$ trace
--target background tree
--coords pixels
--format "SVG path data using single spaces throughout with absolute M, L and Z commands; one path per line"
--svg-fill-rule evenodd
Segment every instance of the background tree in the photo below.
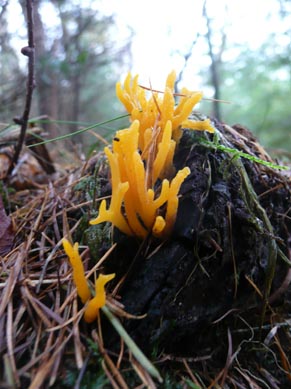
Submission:
M 227 16 L 223 25 L 218 23 L 217 29 L 210 23 L 214 20 L 207 15 L 207 1 L 204 1 L 204 16 L 206 20 L 206 34 L 204 38 L 208 44 L 209 68 L 203 69 L 200 73 L 203 80 L 207 81 L 213 91 L 213 97 L 230 101 L 230 105 L 214 102 L 211 110 L 206 103 L 202 110 L 217 117 L 221 120 L 230 124 L 239 123 L 247 127 L 256 134 L 264 146 L 275 149 L 280 148 L 289 150 L 291 146 L 291 134 L 290 129 L 291 115 L 289 105 L 291 97 L 291 28 L 291 7 L 289 1 L 279 1 L 278 24 L 269 34 L 263 44 L 256 51 L 248 46 L 232 42 L 227 33 L 228 29 Z M 216 55 L 211 54 L 211 42 L 215 42 L 215 48 Z
M 217 100 L 221 99 L 221 92 L 222 76 L 221 72 L 222 62 L 222 55 L 225 49 L 226 43 L 226 33 L 224 28 L 215 31 L 213 26 L 211 17 L 209 15 L 207 5 L 207 0 L 205 0 L 203 6 L 203 16 L 205 20 L 206 25 L 206 29 L 205 38 L 208 48 L 208 55 L 210 59 L 209 74 L 209 82 L 212 87 L 214 91 L 213 95 L 212 114 L 215 117 L 219 120 L 221 120 L 221 105 Z M 215 41 L 219 43 L 215 45 Z
M 96 0 L 93 7 L 84 5 L 80 1 L 74 2 L 66 0 L 34 0 L 35 20 L 36 75 L 35 105 L 31 116 L 46 116 L 52 120 L 63 120 L 73 122 L 97 123 L 106 119 L 112 118 L 120 113 L 121 107 L 111 102 L 115 100 L 115 83 L 120 77 L 120 71 L 124 68 L 126 72 L 129 66 L 124 66 L 129 60 L 131 37 L 129 32 L 123 41 L 117 42 L 115 38 L 118 33 L 113 16 L 104 16 L 96 8 Z M 0 73 L 4 80 L 15 79 L 15 74 L 19 74 L 23 77 L 20 69 L 12 69 L 18 66 L 18 57 L 11 45 L 5 29 L 6 16 L 4 7 L 2 18 L 5 22 L 1 31 L 1 52 L 5 51 L 5 56 L 9 56 L 9 64 L 4 68 L 6 58 L 1 54 L 2 67 L 6 71 Z M 77 128 L 71 125 L 47 124 L 41 124 L 50 132 L 49 136 L 54 137 L 63 133 L 73 131 Z M 52 28 L 46 24 L 46 13 L 48 9 L 55 14 L 55 24 Z M 17 86 L 13 83 L 8 87 L 9 93 L 0 93 L 1 98 L 12 99 Z M 5 121 L 13 119 L 11 113 L 6 103 L 6 109 L 2 116 Z M 72 138 L 74 142 L 92 143 L 87 135 L 83 140 L 81 136 Z M 24 16 L 26 16 L 24 0 L 19 0 Z M 112 133 L 105 129 L 104 135 L 110 137 Z M 17 87 L 17 96 L 21 96 L 19 89 Z
M 279 55 L 274 56 L 269 54 L 276 50 L 276 43 L 271 41 L 266 44 L 258 51 L 254 52 L 242 49 L 241 54 L 234 60 L 224 64 L 224 80 L 222 91 L 224 98 L 231 101 L 231 105 L 222 105 L 223 117 L 230 123 L 238 123 L 243 124 L 253 130 L 257 134 L 264 145 L 275 147 L 289 148 L 291 144 L 290 128 L 291 114 L 288 105 L 291 96 L 290 71 L 290 65 L 286 58 L 284 59 Z
M 10 119 L 11 121 L 14 116 L 18 115 L 22 108 L 23 97 L 25 94 L 25 82 L 26 78 L 19 64 L 18 56 L 11 43 L 11 35 L 8 30 L 7 11 L 9 1 L 7 0 L 2 3 L 2 7 L 0 10 L 0 121 L 6 122 Z
M 236 43 L 230 33 L 231 23 L 231 3 L 224 12 L 225 18 L 215 13 L 212 0 L 200 0 L 201 4 L 200 14 L 193 14 L 193 35 L 188 33 L 178 39 L 177 44 L 172 47 L 172 57 L 180 60 L 177 70 L 179 87 L 185 85 L 184 76 L 189 74 L 201 79 L 201 84 L 196 86 L 203 90 L 206 96 L 231 101 L 230 105 L 219 103 L 206 103 L 200 110 L 229 123 L 240 123 L 248 127 L 257 134 L 264 145 L 278 148 L 287 148 L 291 146 L 289 101 L 291 97 L 291 27 L 291 6 L 288 0 L 273 0 L 271 14 L 278 19 L 260 47 L 254 48 L 248 43 Z M 105 16 L 98 7 L 98 0 L 85 2 L 64 0 L 35 0 L 36 44 L 36 71 L 37 87 L 35 91 L 32 116 L 46 115 L 50 118 L 77 122 L 96 123 L 117 116 L 121 107 L 115 97 L 115 82 L 135 65 L 131 63 L 131 44 L 132 36 L 129 27 L 125 35 L 120 33 L 117 14 L 108 12 Z M 25 80 L 22 67 L 19 63 L 19 55 L 9 29 L 8 0 L 2 0 L 0 32 L 0 121 L 7 123 L 19 113 L 25 88 Z M 76 130 L 76 126 L 57 123 L 48 127 L 50 137 Z M 85 137 L 73 138 L 76 142 L 92 143 L 87 133 Z M 102 134 L 110 139 L 112 131 L 104 127 Z M 48 8 L 55 20 L 53 25 L 47 23 L 53 18 L 47 15 Z M 175 26 L 171 25 L 171 38 L 175 37 Z M 153 57 L 153 62 L 159 66 L 158 60 Z M 194 27 L 198 21 L 199 27 Z M 21 5 L 23 0 L 18 0 Z

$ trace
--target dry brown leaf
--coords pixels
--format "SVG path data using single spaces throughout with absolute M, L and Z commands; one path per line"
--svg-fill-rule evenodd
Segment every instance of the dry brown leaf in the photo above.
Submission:
M 11 218 L 7 216 L 5 211 L 4 206 L 1 195 L 0 198 L 0 256 L 5 256 L 10 251 L 12 247 L 15 234 L 12 223 Z

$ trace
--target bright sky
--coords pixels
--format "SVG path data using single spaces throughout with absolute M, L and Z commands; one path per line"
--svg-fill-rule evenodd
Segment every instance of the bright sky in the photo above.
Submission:
M 165 75 L 174 68 L 178 71 L 183 67 L 184 63 L 183 55 L 188 52 L 193 40 L 199 34 L 205 34 L 205 22 L 202 15 L 203 0 L 186 0 L 170 1 L 148 0 L 144 1 L 130 0 L 102 0 L 102 6 L 109 13 L 114 9 L 118 15 L 117 19 L 121 26 L 127 24 L 135 31 L 132 48 L 133 52 L 133 73 L 140 73 L 140 82 L 148 84 L 149 77 L 156 89 L 163 86 Z M 278 0 L 207 0 L 207 8 L 209 17 L 213 18 L 213 25 L 218 31 L 222 29 L 226 30 L 228 43 L 233 44 L 245 44 L 251 49 L 256 49 L 265 41 L 272 28 L 281 28 L 277 19 Z M 195 47 L 185 75 L 187 79 L 187 87 L 196 89 L 201 80 L 196 76 L 201 66 L 208 66 L 207 47 L 201 38 Z M 230 58 L 237 54 L 236 49 L 225 53 Z M 220 36 L 218 36 L 218 47 L 220 44 Z
M 184 65 L 183 57 L 189 50 L 198 33 L 205 34 L 205 22 L 202 16 L 202 7 L 205 0 L 180 0 L 176 1 L 148 0 L 139 1 L 135 0 L 72 0 L 72 2 L 88 5 L 109 14 L 115 13 L 120 33 L 116 39 L 121 39 L 126 36 L 127 26 L 134 32 L 132 47 L 132 55 L 133 61 L 131 71 L 140 75 L 140 83 L 148 84 L 149 78 L 155 88 L 163 87 L 166 75 L 173 69 L 179 71 Z M 264 42 L 272 30 L 286 29 L 278 19 L 279 0 L 207 0 L 207 8 L 209 16 L 213 19 L 213 26 L 218 32 L 223 28 L 227 33 L 227 44 L 232 45 L 244 44 L 251 49 L 256 49 Z M 209 59 L 207 55 L 207 48 L 204 40 L 200 39 L 194 47 L 191 59 L 188 63 L 184 84 L 190 89 L 199 89 L 201 81 L 198 75 L 199 69 L 209 65 Z M 21 18 L 21 10 L 17 0 L 10 0 L 10 8 L 13 15 L 13 23 L 10 23 L 11 32 L 18 33 L 20 24 L 16 21 Z M 54 24 L 53 6 L 46 5 L 45 12 L 46 16 L 45 21 L 49 27 Z M 225 51 L 225 60 L 230 59 L 239 53 L 239 48 Z M 220 45 L 220 35 L 217 34 L 217 45 Z M 26 32 L 23 28 L 24 39 L 26 39 Z M 280 44 L 290 44 L 289 40 Z M 119 76 L 124 77 L 125 73 Z

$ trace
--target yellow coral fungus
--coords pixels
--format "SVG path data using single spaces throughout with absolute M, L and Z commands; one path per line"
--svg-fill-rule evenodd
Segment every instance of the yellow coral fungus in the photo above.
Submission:
M 186 177 L 190 174 L 190 168 L 186 167 L 179 171 L 172 181 L 169 190 L 169 198 L 167 206 L 165 221 L 166 223 L 166 227 L 164 233 L 168 235 L 171 231 L 174 225 L 178 208 L 178 193 L 180 189 L 181 185 L 184 181 Z
M 117 132 L 116 137 L 119 141 L 114 143 L 113 148 L 113 152 L 107 147 L 104 149 L 109 161 L 111 173 L 112 187 L 112 198 L 109 209 L 106 209 L 106 200 L 102 200 L 98 217 L 90 224 L 97 224 L 106 221 L 110 222 L 123 232 L 129 235 L 135 234 L 139 236 L 145 236 L 147 232 L 145 228 L 140 223 L 138 219 L 138 215 L 146 204 L 146 193 L 144 185 L 145 179 L 145 174 L 143 162 L 137 150 L 139 122 L 135 121 L 129 129 L 122 130 Z M 122 200 L 126 208 L 127 222 L 121 211 Z
M 191 92 L 186 89 L 182 90 L 183 96 L 176 107 L 174 96 L 175 72 L 171 72 L 167 78 L 165 90 L 162 97 L 155 91 L 148 100 L 145 90 L 138 85 L 138 76 L 133 78 L 128 74 L 123 87 L 117 82 L 116 91 L 118 97 L 130 114 L 132 123 L 130 127 L 117 132 L 113 143 L 112 152 L 107 146 L 104 151 L 109 161 L 112 185 L 112 196 L 108 210 L 106 206 L 106 201 L 102 200 L 98 217 L 89 223 L 97 224 L 107 220 L 126 234 L 144 238 L 150 233 L 159 238 L 167 238 L 172 231 L 176 218 L 179 200 L 178 195 L 181 185 L 191 171 L 186 167 L 175 174 L 173 163 L 174 152 L 181 135 L 181 127 L 199 130 L 214 131 L 209 120 L 201 121 L 196 121 L 188 119 L 194 107 L 202 98 L 202 92 Z
M 84 268 L 81 257 L 80 258 L 78 247 L 78 242 L 73 245 L 66 239 L 64 238 L 62 242 L 64 249 L 66 253 L 69 258 L 71 265 L 73 269 L 73 279 L 77 289 L 77 292 L 83 303 L 85 303 L 91 296 L 90 290 L 85 276 Z
M 176 144 L 176 142 L 171 139 L 172 135 L 172 124 L 170 120 L 168 120 L 165 126 L 162 137 L 161 141 L 157 148 L 157 153 L 154 161 L 153 166 L 152 182 L 156 182 L 157 178 L 163 178 L 165 173 L 164 171 L 166 166 L 169 164 L 172 165 L 172 161 Z
M 77 289 L 77 292 L 83 304 L 84 304 L 88 301 L 84 314 L 85 321 L 89 323 L 96 319 L 98 315 L 100 308 L 105 305 L 106 300 L 105 285 L 116 276 L 113 274 L 106 275 L 100 274 L 95 282 L 95 297 L 91 299 L 91 293 L 85 275 L 82 260 L 79 254 L 78 247 L 78 242 L 72 245 L 68 240 L 64 238 L 62 242 L 65 251 L 70 261 L 71 265 L 73 269 L 73 279 Z
M 153 234 L 158 235 L 163 231 L 166 225 L 166 223 L 163 217 L 161 216 L 157 216 L 157 217 L 154 224 L 152 231 L 153 231 Z
M 105 285 L 115 277 L 115 274 L 110 274 L 106 275 L 100 274 L 95 282 L 95 297 L 90 300 L 85 310 L 84 314 L 84 318 L 86 322 L 90 323 L 94 321 L 97 317 L 99 313 L 99 309 L 103 307 L 105 305 L 106 299 Z
M 151 231 L 154 236 L 165 238 L 170 232 L 173 225 L 172 220 L 174 216 L 172 209 L 174 209 L 172 204 L 175 200 L 178 192 L 182 183 L 190 171 L 186 168 L 178 172 L 176 178 L 173 179 L 171 185 L 167 179 L 162 180 L 159 194 L 155 193 L 155 186 L 151 188 L 147 188 L 146 177 L 146 168 L 137 147 L 139 125 L 139 121 L 134 121 L 129 129 L 118 131 L 117 136 L 119 141 L 114 143 L 112 153 L 107 147 L 105 151 L 108 156 L 111 170 L 112 192 L 112 198 L 108 211 L 106 208 L 105 200 L 102 201 L 98 217 L 90 223 L 97 224 L 104 221 L 109 221 L 123 232 L 130 235 L 136 235 L 143 238 Z M 156 184 L 158 178 L 161 178 L 160 172 L 164 169 L 164 165 L 170 149 L 171 141 L 171 123 L 168 121 L 166 131 L 158 147 L 158 151 L 153 166 L 153 183 Z M 168 219 L 170 222 L 166 235 L 161 227 L 161 219 L 156 220 L 160 209 L 165 203 L 166 205 L 166 213 L 170 215 Z M 122 186 L 127 187 L 125 191 L 121 194 L 120 187 Z M 124 206 L 124 212 L 122 215 L 121 206 L 122 199 Z M 159 223 L 157 228 L 157 220 Z M 170 211 L 167 210 L 170 206 Z
M 182 96 L 178 104 L 175 107 L 174 92 L 174 87 L 176 76 L 173 70 L 167 78 L 165 90 L 162 97 L 156 92 L 147 100 L 146 95 L 146 91 L 138 85 L 138 78 L 136 75 L 132 80 L 131 73 L 127 75 L 123 88 L 119 82 L 116 86 L 116 92 L 117 96 L 124 105 L 126 109 L 131 116 L 132 121 L 136 119 L 140 121 L 140 133 L 139 146 L 142 152 L 144 150 L 145 142 L 144 136 L 147 129 L 153 127 L 158 117 L 157 127 L 164 128 L 168 120 L 172 121 L 173 136 L 174 140 L 179 140 L 181 133 L 180 128 L 200 129 L 204 126 L 206 131 L 210 132 L 214 132 L 214 128 L 210 124 L 205 126 L 204 121 L 196 121 L 192 120 L 189 122 L 188 118 L 196 104 L 201 100 L 203 96 L 201 92 L 192 92 L 184 87 L 181 92 Z

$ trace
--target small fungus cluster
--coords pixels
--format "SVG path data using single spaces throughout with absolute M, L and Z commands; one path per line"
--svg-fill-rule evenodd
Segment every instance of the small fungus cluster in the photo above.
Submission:
M 124 105 L 130 115 L 131 123 L 129 128 L 118 131 L 114 137 L 112 149 L 105 147 L 104 151 L 108 159 L 111 173 L 112 193 L 110 204 L 108 208 L 104 199 L 101 203 L 98 217 L 89 223 L 96 224 L 103 222 L 110 222 L 121 231 L 126 234 L 144 238 L 149 234 L 161 239 L 166 239 L 171 234 L 176 218 L 178 207 L 180 187 L 190 173 L 190 169 L 186 167 L 176 172 L 173 164 L 174 153 L 182 134 L 182 128 L 215 132 L 209 120 L 197 121 L 188 119 L 194 107 L 202 98 L 202 92 L 191 92 L 183 87 L 180 102 L 176 105 L 174 96 L 175 72 L 171 72 L 167 78 L 165 90 L 161 97 L 159 92 L 151 91 L 151 95 L 148 100 L 145 89 L 138 85 L 138 76 L 133 78 L 128 74 L 123 87 L 118 82 L 116 88 L 117 96 Z M 100 274 L 95 282 L 95 297 L 92 296 L 85 274 L 82 260 L 79 254 L 78 243 L 72 244 L 64 237 L 63 246 L 73 269 L 73 278 L 79 296 L 85 307 L 84 318 L 88 323 L 93 322 L 98 316 L 100 308 L 106 304 L 105 284 L 114 278 L 115 274 L 104 275 Z
M 117 96 L 124 105 L 129 114 L 132 122 L 129 128 L 118 131 L 114 137 L 112 149 L 105 147 L 104 151 L 108 159 L 111 173 L 112 191 L 111 201 L 108 209 L 104 199 L 101 203 L 98 217 L 89 223 L 96 224 L 106 221 L 110 222 L 121 231 L 126 234 L 144 238 L 150 233 L 157 238 L 164 239 L 169 236 L 175 223 L 178 206 L 178 196 L 181 185 L 190 172 L 189 168 L 185 167 L 176 173 L 173 164 L 175 149 L 181 137 L 182 128 L 215 132 L 209 120 L 197 121 L 187 119 L 194 107 L 202 98 L 202 92 L 191 92 L 185 88 L 182 89 L 180 102 L 175 106 L 174 87 L 176 77 L 175 72 L 171 72 L 167 78 L 165 90 L 161 97 L 159 93 L 152 91 L 150 98 L 147 98 L 146 89 L 138 85 L 138 76 L 132 78 L 129 73 L 123 86 L 117 82 L 116 90 Z
M 90 323 L 94 321 L 98 316 L 100 308 L 105 305 L 106 299 L 105 285 L 111 280 L 115 277 L 115 274 L 110 274 L 106 275 L 100 274 L 95 282 L 95 297 L 92 298 L 88 283 L 85 277 L 84 266 L 81 258 L 79 254 L 79 248 L 78 243 L 71 245 L 69 241 L 64 238 L 62 243 L 65 251 L 70 261 L 71 265 L 73 269 L 73 279 L 76 286 L 77 292 L 83 304 L 87 303 L 84 314 L 84 318 L 86 322 Z

